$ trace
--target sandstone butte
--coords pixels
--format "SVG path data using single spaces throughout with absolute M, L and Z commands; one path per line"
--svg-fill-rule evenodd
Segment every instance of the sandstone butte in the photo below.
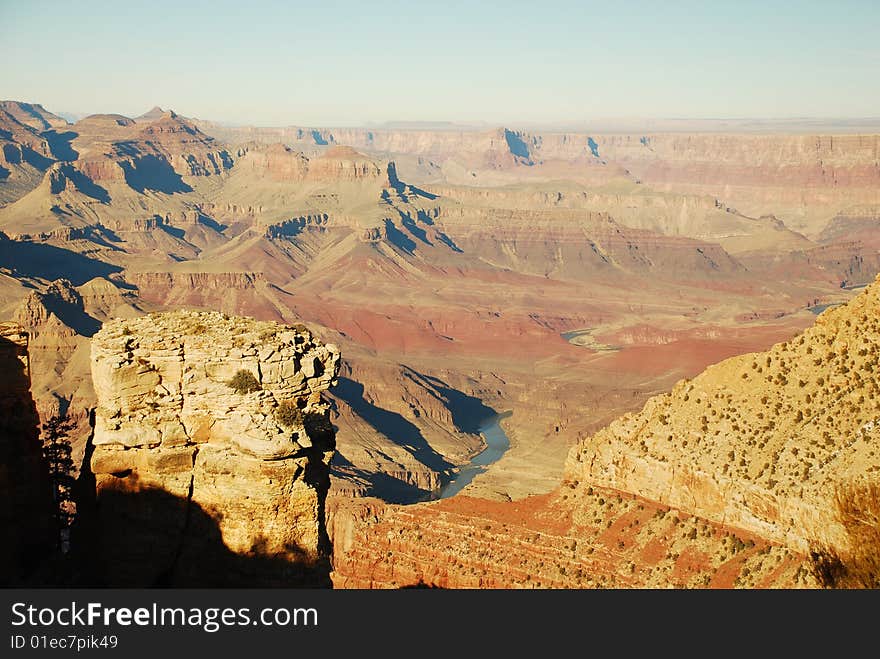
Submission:
M 97 402 L 91 464 L 96 490 L 97 554 L 105 582 L 117 585 L 328 585 L 328 546 L 324 518 L 324 501 L 329 485 L 329 462 L 335 447 L 335 433 L 328 419 L 329 406 L 321 397 L 337 377 L 340 355 L 334 345 L 323 345 L 303 326 L 292 327 L 209 312 L 180 311 L 107 322 L 92 340 L 91 363 Z M 238 371 L 248 371 L 255 380 L 236 389 L 230 384 Z
M 807 331 L 766 351 L 733 357 L 711 367 L 695 378 L 679 381 L 671 392 L 649 399 L 641 411 L 626 415 L 581 441 L 569 454 L 564 483 L 552 493 L 505 504 L 464 497 L 411 506 L 393 506 L 369 499 L 331 502 L 331 531 L 334 541 L 334 583 L 339 587 L 395 587 L 418 583 L 448 587 L 732 587 L 817 586 L 816 576 L 805 560 L 810 551 L 831 547 L 839 556 L 851 551 L 852 534 L 840 521 L 835 494 L 848 487 L 875 484 L 880 480 L 880 377 L 880 278 L 846 305 L 825 311 Z

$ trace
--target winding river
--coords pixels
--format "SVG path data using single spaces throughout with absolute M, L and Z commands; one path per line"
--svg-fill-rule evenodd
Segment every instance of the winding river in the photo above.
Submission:
M 498 461 L 510 447 L 510 442 L 499 422 L 512 415 L 512 411 L 507 411 L 487 419 L 481 426 L 479 430 L 487 445 L 485 449 L 474 457 L 469 464 L 463 467 L 452 480 L 442 487 L 436 498 L 440 499 L 454 496 L 467 486 L 479 474 L 485 472 L 488 466 Z

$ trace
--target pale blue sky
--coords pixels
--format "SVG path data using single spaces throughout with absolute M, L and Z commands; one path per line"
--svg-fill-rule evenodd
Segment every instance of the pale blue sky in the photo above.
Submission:
M 605 1 L 595 2 L 569 0 L 400 2 L 380 0 L 314 0 L 310 2 L 217 1 L 84 1 L 0 0 L 0 97 L 39 102 L 54 111 L 140 113 L 157 104 L 190 116 L 261 125 L 347 125 L 390 120 L 482 121 L 493 124 L 573 122 L 603 117 L 877 117 L 880 113 L 880 0 Z

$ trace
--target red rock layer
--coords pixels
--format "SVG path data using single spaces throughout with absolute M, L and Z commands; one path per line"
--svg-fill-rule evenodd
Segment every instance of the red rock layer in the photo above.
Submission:
M 618 491 L 569 485 L 550 494 L 502 503 L 460 496 L 438 502 L 408 506 L 391 506 L 372 499 L 356 500 L 337 498 L 329 504 L 329 528 L 334 544 L 333 581 L 336 588 L 392 588 L 421 585 L 449 588 L 547 588 L 740 587 L 759 588 L 811 585 L 802 557 L 745 531 L 722 526 Z

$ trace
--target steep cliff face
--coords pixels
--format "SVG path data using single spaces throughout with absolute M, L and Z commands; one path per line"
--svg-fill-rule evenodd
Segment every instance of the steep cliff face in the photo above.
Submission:
M 321 183 L 333 182 L 376 181 L 388 186 L 397 181 L 393 165 L 382 165 L 350 147 L 342 146 L 333 146 L 318 156 L 310 157 L 285 145 L 279 144 L 262 145 L 257 143 L 251 143 L 241 146 L 237 153 L 238 158 L 236 165 L 239 171 L 251 171 L 263 178 L 280 182 L 300 182 L 307 181 Z
M 15 323 L 0 323 L 0 528 L 4 528 L 4 538 L 0 546 L 0 584 L 7 585 L 27 583 L 28 576 L 56 546 L 57 538 L 53 524 L 53 504 L 47 466 L 43 460 L 39 438 L 39 417 L 30 390 L 30 367 L 28 355 L 28 335 Z
M 218 313 L 175 312 L 107 323 L 92 341 L 92 374 L 98 402 L 91 467 L 96 482 L 100 556 L 108 584 L 249 585 L 327 585 L 326 536 L 323 505 L 329 483 L 329 461 L 335 446 L 334 431 L 328 420 L 329 407 L 320 395 L 335 382 L 340 356 L 334 345 L 323 345 L 306 328 L 225 316 Z
M 803 334 L 768 351 L 736 357 L 711 367 L 691 381 L 680 381 L 671 393 L 652 398 L 638 414 L 626 415 L 574 448 L 566 464 L 569 478 L 632 492 L 718 522 L 732 524 L 804 551 L 813 542 L 841 546 L 845 537 L 836 519 L 833 501 L 836 487 L 849 482 L 880 479 L 880 322 L 880 281 L 842 307 L 828 310 Z

